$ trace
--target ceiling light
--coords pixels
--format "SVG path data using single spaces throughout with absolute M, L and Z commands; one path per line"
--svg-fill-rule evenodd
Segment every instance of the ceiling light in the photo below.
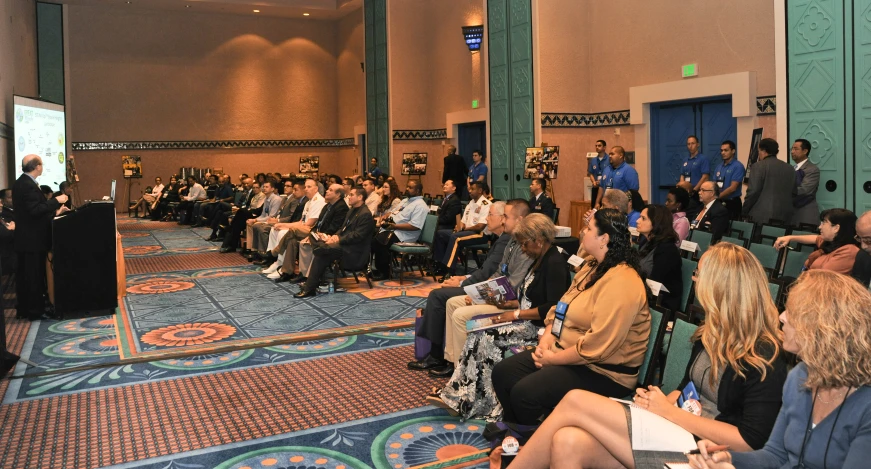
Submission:
M 253 12 L 258 13 L 261 11 L 258 9 L 254 9 Z
M 303 16 L 310 16 L 310 14 L 308 13 L 303 13 Z

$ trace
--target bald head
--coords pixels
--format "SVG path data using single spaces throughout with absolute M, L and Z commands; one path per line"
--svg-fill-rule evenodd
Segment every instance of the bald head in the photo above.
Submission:
M 856 232 L 861 244 L 861 248 L 870 254 L 871 254 L 871 209 L 860 216 L 856 223 Z
M 340 184 L 331 184 L 327 189 L 325 193 L 324 198 L 327 202 L 331 204 L 336 202 L 344 197 L 344 187 Z
M 22 161 L 22 171 L 34 177 L 38 177 L 42 172 L 42 162 L 40 157 L 36 155 L 31 154 L 24 157 Z

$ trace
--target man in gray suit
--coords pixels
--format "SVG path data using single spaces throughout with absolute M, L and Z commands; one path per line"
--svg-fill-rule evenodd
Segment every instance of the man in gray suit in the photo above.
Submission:
M 742 211 L 742 215 L 750 217 L 753 222 L 762 223 L 769 223 L 772 218 L 789 223 L 792 219 L 794 211 L 793 200 L 796 194 L 796 174 L 792 166 L 776 157 L 779 151 L 779 145 L 775 139 L 766 138 L 761 141 L 758 148 L 759 156 L 759 161 L 748 170 L 749 176 L 749 183 Z
M 795 165 L 795 179 L 797 187 L 797 194 L 792 204 L 796 210 L 792 220 L 793 226 L 798 226 L 803 223 L 812 225 L 816 225 L 820 222 L 819 218 L 820 212 L 816 197 L 820 176 L 819 167 L 808 160 L 811 149 L 811 143 L 805 139 L 797 139 L 791 147 L 791 155 Z

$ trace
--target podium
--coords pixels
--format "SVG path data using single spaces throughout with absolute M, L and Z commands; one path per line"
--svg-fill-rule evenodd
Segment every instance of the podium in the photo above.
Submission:
M 104 312 L 109 309 L 110 315 L 118 305 L 118 281 L 116 221 L 115 205 L 112 201 L 93 201 L 82 205 L 66 215 L 54 219 L 52 223 L 52 245 L 51 262 L 47 273 L 56 312 L 63 315 L 71 313 L 90 312 Z

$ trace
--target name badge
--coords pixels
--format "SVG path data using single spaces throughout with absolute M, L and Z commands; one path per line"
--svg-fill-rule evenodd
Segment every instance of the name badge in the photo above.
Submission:
M 680 249 L 694 253 L 698 251 L 698 243 L 687 240 L 685 240 L 681 242 Z
M 598 175 L 597 180 L 600 181 L 602 180 L 602 175 Z
M 646 283 L 651 290 L 651 292 L 654 296 L 658 297 L 661 292 L 669 293 L 669 290 L 661 283 L 650 279 L 646 279 Z
M 502 274 L 506 276 L 508 275 L 508 265 L 507 263 L 503 263 L 501 264 L 500 265 L 500 269 L 499 269 Z
M 678 399 L 678 404 L 680 408 L 697 416 L 702 416 L 702 407 L 697 390 L 693 383 L 689 382 L 687 386 L 682 391 Z
M 689 183 L 691 178 L 689 175 L 685 175 L 684 174 L 683 181 Z
M 718 181 L 717 183 L 718 187 L 722 189 L 724 186 L 724 182 L 722 181 Z
M 475 211 L 476 214 L 479 214 L 481 209 L 480 207 L 477 207 Z
M 567 303 L 560 301 L 557 305 L 555 309 L 555 318 L 552 327 L 551 333 L 559 339 L 561 335 L 563 324 L 565 317 L 568 305 Z
M 570 256 L 567 262 L 569 264 L 575 267 L 579 267 L 584 261 L 585 260 L 576 255 L 571 255 L 573 256 Z

